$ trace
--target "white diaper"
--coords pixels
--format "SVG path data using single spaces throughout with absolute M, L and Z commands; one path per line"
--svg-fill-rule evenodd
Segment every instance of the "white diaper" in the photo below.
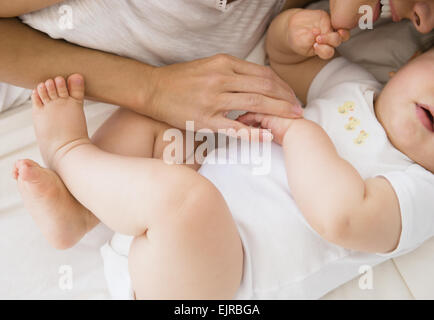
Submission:
M 107 283 L 108 289 L 112 298 L 118 300 L 134 300 L 134 292 L 132 288 L 128 267 L 128 254 L 133 238 L 132 236 L 127 236 L 116 233 L 111 240 L 100 248 L 104 263 L 104 272 Z

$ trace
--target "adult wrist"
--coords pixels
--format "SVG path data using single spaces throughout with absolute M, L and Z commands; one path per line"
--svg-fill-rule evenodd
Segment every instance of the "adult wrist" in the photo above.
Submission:
M 148 116 L 153 117 L 153 96 L 155 95 L 157 84 L 157 78 L 156 74 L 159 68 L 141 63 L 135 71 L 137 75 L 135 79 L 137 86 L 134 86 L 133 90 L 134 102 L 134 110 L 139 113 Z

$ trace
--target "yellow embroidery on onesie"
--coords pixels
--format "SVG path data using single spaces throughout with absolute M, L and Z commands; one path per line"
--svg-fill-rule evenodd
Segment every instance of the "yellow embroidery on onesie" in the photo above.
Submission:
M 354 111 L 355 105 L 355 103 L 351 101 L 348 101 L 343 104 L 343 105 L 338 108 L 338 112 L 342 114 L 348 114 L 346 113 L 350 112 Z
M 364 143 L 368 137 L 369 135 L 366 131 L 362 130 L 361 131 L 358 137 L 354 139 L 354 143 L 358 145 L 360 145 Z
M 354 117 L 350 117 L 349 120 L 349 122 L 345 125 L 345 129 L 351 131 L 355 129 L 359 124 L 360 126 L 360 120 Z

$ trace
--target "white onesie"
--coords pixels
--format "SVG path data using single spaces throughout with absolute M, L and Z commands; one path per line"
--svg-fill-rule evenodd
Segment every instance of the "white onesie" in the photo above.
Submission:
M 364 178 L 381 175 L 390 181 L 399 199 L 402 219 L 402 232 L 398 248 L 390 254 L 369 254 L 338 247 L 322 239 L 307 223 L 293 200 L 287 182 L 283 152 L 280 146 L 273 144 L 271 150 L 272 154 L 271 173 L 261 176 L 253 175 L 252 165 L 240 164 L 217 165 L 213 164 L 204 164 L 199 172 L 213 182 L 223 195 L 231 211 L 242 239 L 244 251 L 244 270 L 242 283 L 237 294 L 236 299 L 317 299 L 346 282 L 359 275 L 359 268 L 367 265 L 372 266 L 412 250 L 434 235 L 434 175 L 413 162 L 391 145 L 384 130 L 376 118 L 373 107 L 374 96 L 381 91 L 381 85 L 364 69 L 341 58 L 337 58 L 324 67 L 314 80 L 309 91 L 305 117 L 321 125 L 329 135 L 341 156 L 350 162 Z M 114 297 L 127 299 L 132 297 L 127 265 L 127 258 L 130 238 L 117 235 L 102 249 L 109 288 Z M 312 189 L 313 201 L 316 193 Z

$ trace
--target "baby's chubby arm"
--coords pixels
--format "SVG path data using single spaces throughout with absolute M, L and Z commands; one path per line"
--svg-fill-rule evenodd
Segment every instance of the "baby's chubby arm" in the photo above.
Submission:
M 340 157 L 326 132 L 320 126 L 310 121 L 302 120 L 293 122 L 285 134 L 283 143 L 288 181 L 294 198 L 305 217 L 312 227 L 324 238 L 329 241 L 346 248 L 368 252 L 383 253 L 390 252 L 398 246 L 401 230 L 401 219 L 399 203 L 392 187 L 385 178 L 375 178 L 364 180 L 350 163 Z
M 388 253 L 397 247 L 401 232 L 401 214 L 398 200 L 392 187 L 385 178 L 375 178 L 364 180 L 350 163 L 340 157 L 327 133 L 315 123 L 304 119 L 291 120 L 267 115 L 249 113 L 239 118 L 245 125 L 259 126 L 272 132 L 275 142 L 283 146 L 285 157 L 285 163 L 288 181 L 292 194 L 299 208 L 312 228 L 328 241 L 349 249 L 377 253 Z
M 28 1 L 30 0 L 12 0 L 14 1 L 3 0 L 0 7 L 0 18 L 5 18 L 14 17 L 31 12 L 44 8 L 63 1 L 64 0 L 34 0 Z
M 325 131 L 315 123 L 304 119 L 293 120 L 259 114 L 248 113 L 238 119 L 243 123 L 272 130 L 275 142 L 283 145 L 288 181 L 293 197 L 309 224 L 326 240 L 346 248 L 368 252 L 385 253 L 397 248 L 401 232 L 401 219 L 399 203 L 393 188 L 385 178 L 376 178 L 364 180 L 350 163 L 340 157 L 335 147 Z M 315 76 L 328 62 L 318 57 L 329 58 L 334 55 L 334 48 L 349 36 L 346 31 L 334 32 L 331 28 L 328 13 L 296 9 L 282 14 L 271 25 L 267 41 L 267 49 L 272 67 L 294 88 L 297 95 L 305 101 L 308 89 Z M 316 33 L 312 34 L 312 25 L 321 29 L 321 36 L 326 39 L 318 39 Z

